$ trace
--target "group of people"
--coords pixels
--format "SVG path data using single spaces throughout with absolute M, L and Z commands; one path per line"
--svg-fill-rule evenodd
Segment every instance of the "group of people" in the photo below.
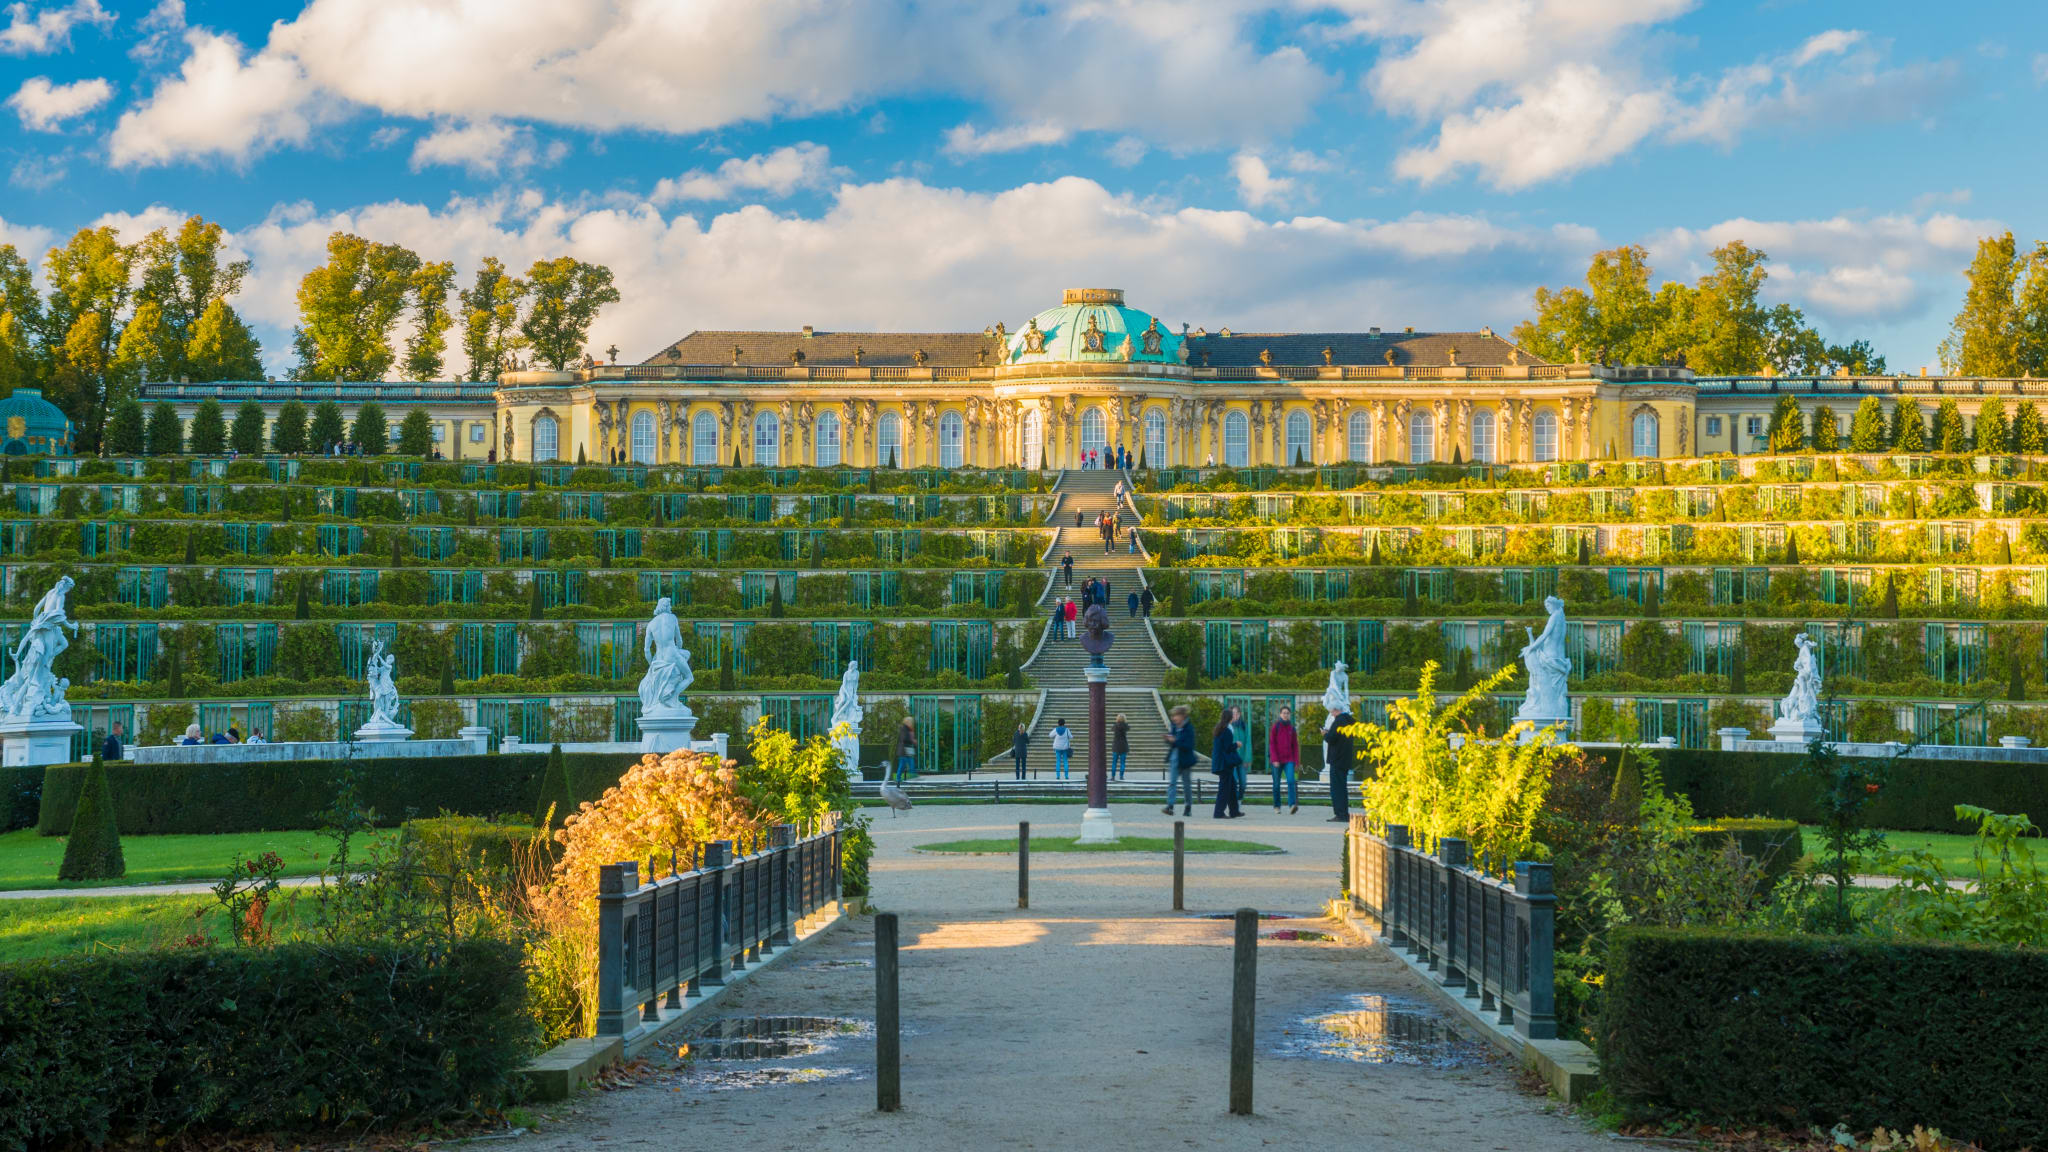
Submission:
M 1126 714 L 1118 713 L 1111 726 L 1110 761 L 1108 769 L 1108 780 L 1123 780 L 1127 769 L 1130 727 Z M 1055 779 L 1070 780 L 1071 756 L 1074 735 L 1063 718 L 1059 718 L 1051 733 L 1055 764 Z M 1027 779 L 1030 738 L 1028 725 L 1020 721 L 1013 736 L 1012 756 L 1015 780 Z
M 260 731 L 253 728 L 247 737 L 243 737 L 237 726 L 230 724 L 224 731 L 216 732 L 211 737 L 207 737 L 198 723 L 188 725 L 182 738 L 178 743 L 185 746 L 192 746 L 206 744 L 260 744 L 266 743 Z
M 1129 616 L 1134 619 L 1141 617 L 1150 618 L 1156 599 L 1149 586 L 1128 593 L 1126 599 Z
M 1218 784 L 1212 818 L 1243 818 L 1246 755 L 1236 732 L 1244 717 L 1241 708 L 1225 707 L 1211 738 L 1210 769 Z M 1181 799 L 1183 817 L 1192 814 L 1193 790 L 1192 772 L 1196 760 L 1195 737 L 1187 705 L 1176 706 L 1170 714 L 1171 725 L 1166 736 L 1168 776 L 1165 814 L 1172 815 L 1177 794 Z M 1297 774 L 1301 746 L 1290 708 L 1282 706 L 1268 730 L 1268 761 L 1272 772 L 1274 813 L 1282 811 L 1282 781 L 1289 813 L 1299 812 Z M 1354 740 L 1344 731 L 1355 722 L 1349 713 L 1332 716 L 1323 730 L 1324 762 L 1330 785 L 1332 822 L 1348 822 L 1348 780 L 1355 756 Z
M 1081 467 L 1085 470 L 1093 470 L 1111 468 L 1119 470 L 1129 470 L 1134 464 L 1134 460 L 1130 453 L 1120 444 L 1111 449 L 1085 449 L 1081 454 Z

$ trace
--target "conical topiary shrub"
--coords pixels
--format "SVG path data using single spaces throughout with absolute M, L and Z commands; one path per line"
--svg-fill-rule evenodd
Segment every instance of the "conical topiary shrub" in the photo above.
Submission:
M 125 866 L 116 817 L 104 764 L 96 753 L 89 767 L 78 798 L 59 873 L 59 880 L 74 881 L 118 878 L 125 874 Z
M 576 810 L 576 803 L 568 781 L 565 756 L 561 744 L 555 743 L 549 753 L 534 814 L 535 827 L 561 827 L 567 816 Z

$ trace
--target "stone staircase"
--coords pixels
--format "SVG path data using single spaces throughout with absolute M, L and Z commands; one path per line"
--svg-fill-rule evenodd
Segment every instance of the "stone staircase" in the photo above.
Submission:
M 1128 506 L 1119 506 L 1112 492 L 1118 481 L 1130 482 L 1126 474 L 1115 470 L 1065 470 L 1054 488 L 1063 497 L 1049 521 L 1060 530 L 1046 561 L 1051 581 L 1038 603 L 1048 627 L 1052 605 L 1067 595 L 1078 597 L 1087 580 L 1100 576 L 1111 581 L 1109 609 L 1115 644 L 1105 659 L 1112 670 L 1106 693 L 1106 721 L 1112 724 L 1120 712 L 1130 724 L 1128 771 L 1153 775 L 1162 771 L 1166 728 L 1156 695 L 1170 667 L 1160 655 L 1146 621 L 1129 619 L 1126 594 L 1143 587 L 1140 570 L 1148 556 L 1128 551 L 1128 531 L 1139 522 Z M 1088 750 L 1096 736 L 1088 723 L 1088 696 L 1084 670 L 1090 658 L 1082 649 L 1078 639 L 1066 640 L 1062 634 L 1049 634 L 1025 668 L 1035 685 L 1046 692 L 1045 704 L 1032 728 L 1029 766 L 1035 775 L 1049 777 L 1054 763 L 1050 732 L 1062 717 L 1073 733 L 1072 766 L 1076 779 L 1085 776 Z M 1118 538 L 1107 554 L 1093 524 L 1100 513 L 1114 508 L 1118 516 Z M 1061 578 L 1059 562 L 1067 552 L 1075 558 L 1072 588 Z M 1006 769 L 1012 765 L 1006 752 L 987 763 L 989 769 Z M 1078 510 L 1084 523 L 1077 529 L 1073 519 Z

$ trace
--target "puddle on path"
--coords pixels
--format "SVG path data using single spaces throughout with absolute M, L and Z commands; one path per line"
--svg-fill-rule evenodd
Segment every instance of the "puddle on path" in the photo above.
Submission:
M 1369 993 L 1350 997 L 1337 1011 L 1304 1017 L 1289 1026 L 1276 1050 L 1277 1055 L 1338 1060 L 1377 1065 L 1402 1065 L 1449 1069 L 1474 1066 L 1492 1059 L 1491 1049 L 1460 1034 L 1447 1018 L 1424 1003 Z
M 1263 940 L 1335 943 L 1336 937 L 1328 933 L 1303 929 L 1281 929 L 1269 932 L 1261 933 L 1259 938 Z
M 805 1016 L 756 1016 L 715 1019 L 691 1034 L 675 1051 L 675 1067 L 680 1074 L 678 1084 L 704 1091 L 726 1091 L 791 1084 L 805 1084 L 866 1077 L 867 1071 L 853 1066 L 817 1063 L 817 1059 L 839 1053 L 848 1043 L 872 1037 L 872 1022 L 849 1018 Z
M 833 959 L 816 962 L 805 966 L 807 970 L 825 971 L 847 969 L 871 969 L 875 963 L 870 959 Z

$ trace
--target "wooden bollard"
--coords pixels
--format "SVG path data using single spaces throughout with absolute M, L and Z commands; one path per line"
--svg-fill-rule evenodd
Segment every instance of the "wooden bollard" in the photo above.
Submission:
M 1232 1115 L 1250 1115 L 1253 1111 L 1253 1071 L 1256 982 L 1256 957 L 1259 920 L 1257 910 L 1242 907 L 1236 911 L 1234 920 L 1233 989 L 1231 1016 L 1229 1108 Z
M 898 919 L 895 913 L 878 913 L 875 920 L 877 1110 L 883 1112 L 893 1112 L 900 1109 L 900 1017 L 899 1008 Z
M 1019 821 L 1018 848 L 1018 906 L 1020 910 L 1028 909 L 1029 901 L 1030 827 L 1028 821 Z
M 1173 893 L 1173 911 L 1184 911 L 1185 847 L 1185 821 L 1176 820 L 1174 824 Z

